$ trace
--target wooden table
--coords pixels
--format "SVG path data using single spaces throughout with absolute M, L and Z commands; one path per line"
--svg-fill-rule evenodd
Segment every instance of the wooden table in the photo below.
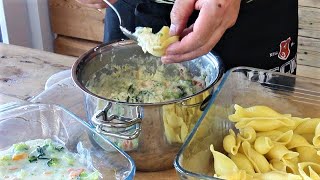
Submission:
M 2 44 L 0 42 L 0 104 L 16 101 L 28 100 L 32 97 L 35 96 L 44 90 L 46 80 L 52 75 L 63 70 L 69 69 L 76 59 L 76 58 L 42 51 L 15 46 Z M 170 179 L 178 179 L 174 169 L 165 171 L 149 173 L 139 172 L 136 173 L 136 179 L 163 179 L 161 180 Z M 304 66 L 298 66 L 298 75 L 308 75 L 320 79 L 320 68 Z M 301 72 L 300 67 L 303 67 Z

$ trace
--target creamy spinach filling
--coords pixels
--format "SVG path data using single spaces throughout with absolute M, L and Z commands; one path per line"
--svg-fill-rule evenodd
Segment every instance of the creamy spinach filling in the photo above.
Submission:
M 200 78 L 192 78 L 188 72 L 184 69 L 180 69 L 180 74 L 175 76 L 167 76 L 163 66 L 159 66 L 155 73 L 149 73 L 145 69 L 145 67 L 135 69 L 128 67 L 122 68 L 117 66 L 117 71 L 111 74 L 102 75 L 98 78 L 92 78 L 85 86 L 92 92 L 100 96 L 110 99 L 118 101 L 133 103 L 148 103 L 163 102 L 182 98 L 188 96 L 190 96 L 204 89 L 205 87 L 204 77 Z

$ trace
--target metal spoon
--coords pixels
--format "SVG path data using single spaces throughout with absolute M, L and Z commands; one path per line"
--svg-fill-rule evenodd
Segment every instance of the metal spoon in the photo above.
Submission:
M 122 31 L 124 35 L 128 37 L 128 38 L 133 40 L 136 41 L 137 41 L 137 36 L 135 35 L 130 31 L 123 26 L 121 17 L 119 13 L 115 7 L 107 0 L 103 0 L 116 14 L 119 20 L 119 24 L 120 24 L 119 26 L 121 31 Z

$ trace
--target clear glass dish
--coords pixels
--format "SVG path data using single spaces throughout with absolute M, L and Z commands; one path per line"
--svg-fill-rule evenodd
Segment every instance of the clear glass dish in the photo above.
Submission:
M 174 165 L 178 174 L 181 179 L 217 179 L 213 177 L 214 170 L 212 154 L 209 149 L 210 144 L 213 144 L 216 150 L 223 152 L 222 142 L 224 137 L 228 132 L 230 128 L 234 128 L 234 124 L 228 120 L 228 116 L 234 113 L 234 105 L 239 104 L 240 106 L 247 107 L 257 105 L 263 105 L 268 106 L 277 111 L 283 114 L 292 114 L 292 116 L 313 118 L 320 117 L 320 80 L 284 74 L 246 67 L 239 67 L 230 70 L 225 74 L 208 105 L 205 111 L 197 123 L 178 153 L 175 160 Z
M 91 158 L 90 162 L 88 162 L 102 174 L 103 179 L 133 179 L 135 174 L 135 165 L 132 159 L 124 152 L 114 145 L 108 140 L 94 131 L 89 125 L 65 109 L 57 105 L 41 104 L 27 104 L 23 105 L 12 104 L 8 105 L 0 106 L 0 149 L 5 149 L 16 143 L 34 139 L 44 139 L 49 138 L 53 140 L 64 144 L 70 152 L 77 152 L 77 146 L 81 146 L 87 151 Z M 94 144 L 95 141 L 99 142 L 99 145 Z

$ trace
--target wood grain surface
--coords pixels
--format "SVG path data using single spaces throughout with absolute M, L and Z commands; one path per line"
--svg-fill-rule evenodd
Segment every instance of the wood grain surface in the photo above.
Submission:
M 103 41 L 104 20 L 104 16 L 105 12 L 101 12 L 97 10 L 92 8 L 88 8 L 78 3 L 74 0 L 49 0 L 49 6 L 51 23 L 52 31 L 57 34 L 78 38 L 87 40 L 98 41 Z
M 60 54 L 68 55 L 78 57 L 94 47 L 102 43 L 98 42 L 86 40 L 75 38 L 67 37 L 69 36 L 58 35 L 56 39 L 54 41 L 54 52 Z
M 1 102 L 5 101 L 5 99 L 10 99 L 9 97 L 27 100 L 43 91 L 45 83 L 48 78 L 55 73 L 66 69 L 70 69 L 75 60 L 75 58 L 42 51 L 21 47 L 19 46 L 7 45 L 0 43 L 0 94 Z
M 318 69 L 320 66 L 320 0 L 299 0 L 299 28 L 298 51 L 298 55 L 297 59 L 298 63 L 297 73 L 298 75 L 320 79 L 320 70 Z

